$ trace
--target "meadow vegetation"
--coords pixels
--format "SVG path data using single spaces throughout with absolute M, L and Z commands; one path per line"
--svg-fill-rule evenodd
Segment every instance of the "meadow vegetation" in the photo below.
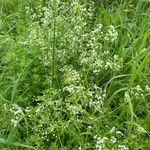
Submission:
M 0 3 L 0 149 L 4 150 L 96 150 L 150 150 L 150 14 L 150 0 L 56 0 L 1 0 Z

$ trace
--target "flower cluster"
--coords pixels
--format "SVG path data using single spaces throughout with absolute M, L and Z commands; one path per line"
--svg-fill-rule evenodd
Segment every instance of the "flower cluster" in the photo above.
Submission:
M 97 150 L 102 150 L 109 149 L 116 150 L 114 149 L 121 150 L 128 150 L 129 148 L 124 144 L 119 144 L 121 139 L 122 139 L 124 135 L 121 131 L 117 130 L 114 126 L 111 130 L 110 128 L 109 134 L 106 136 L 94 136 L 95 141 L 96 139 L 96 144 L 95 146 Z
M 104 35 L 104 40 L 112 42 L 116 41 L 118 38 L 118 33 L 114 27 L 115 26 L 110 25 L 108 28 L 108 30 L 105 36 Z
M 146 92 L 148 94 L 150 91 L 150 89 L 148 85 L 144 86 L 143 88 L 139 85 L 137 85 L 131 88 L 127 91 L 125 93 L 125 100 L 127 101 L 132 98 L 132 99 L 137 100 L 144 99 Z
M 72 85 L 70 84 L 75 85 L 79 83 L 80 83 L 81 79 L 79 72 L 78 72 L 74 69 L 73 68 L 73 67 L 66 66 L 66 68 L 65 66 L 63 70 L 64 74 L 64 84 L 67 85 Z
M 81 105 L 77 104 L 79 105 L 72 105 L 68 104 L 68 111 L 70 112 L 74 115 L 78 117 L 78 116 L 84 112 L 84 111 Z
M 103 111 L 103 106 L 104 100 L 106 96 L 106 91 L 99 87 L 95 85 L 91 88 L 93 89 L 88 90 L 87 94 L 90 95 L 91 95 L 91 97 L 89 102 L 89 106 L 92 110 L 94 107 L 94 110 L 99 112 L 103 112 L 102 109 Z
M 19 107 L 12 107 L 10 110 L 10 111 L 13 115 L 13 118 L 11 120 L 11 124 L 15 127 L 19 125 L 19 123 L 24 115 L 23 110 Z
M 118 55 L 113 55 L 115 56 L 110 57 L 110 53 L 109 51 L 105 51 L 99 54 L 99 52 L 94 50 L 90 51 L 88 53 L 84 52 L 81 54 L 80 59 L 81 65 L 85 66 L 83 67 L 89 67 L 87 68 L 91 69 L 94 74 L 99 74 L 102 70 L 109 71 L 113 70 L 117 71 L 121 70 L 123 66 L 123 61 L 121 57 L 120 59 Z

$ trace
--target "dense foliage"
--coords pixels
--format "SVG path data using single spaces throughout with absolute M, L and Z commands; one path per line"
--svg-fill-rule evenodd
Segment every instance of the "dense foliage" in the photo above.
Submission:
M 150 45 L 150 2 L 147 0 L 127 0 L 125 1 L 109 0 L 102 1 L 94 0 L 27 0 L 1 0 L 0 3 L 0 149 L 5 150 L 27 150 L 31 149 L 40 150 L 71 150 L 69 149 L 81 150 L 150 150 L 150 145 Z

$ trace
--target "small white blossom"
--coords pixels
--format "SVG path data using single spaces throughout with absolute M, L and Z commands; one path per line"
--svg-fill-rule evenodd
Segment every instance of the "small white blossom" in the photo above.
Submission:
M 128 150 L 128 148 L 124 145 L 118 145 L 118 149 L 121 150 Z

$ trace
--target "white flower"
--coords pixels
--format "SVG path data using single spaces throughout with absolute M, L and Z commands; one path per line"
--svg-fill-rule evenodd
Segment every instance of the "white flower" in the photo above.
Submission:
M 117 135 L 119 136 L 123 136 L 123 133 L 120 131 L 116 131 Z
M 103 26 L 102 24 L 98 24 L 97 26 L 99 30 L 100 32 Z
M 141 85 L 137 85 L 134 89 L 138 92 L 139 92 L 143 91 L 140 86 Z
M 82 106 L 80 105 L 69 105 L 68 108 L 69 111 L 75 115 L 79 115 L 78 114 L 83 112 Z
M 108 28 L 108 30 L 106 35 L 104 39 L 106 40 L 110 40 L 110 42 L 112 42 L 116 41 L 118 37 L 118 33 L 115 29 L 114 26 L 110 25 Z
M 115 142 L 116 144 L 117 139 L 115 137 L 111 137 L 110 141 L 114 144 Z
M 118 145 L 119 150 L 128 150 L 128 148 L 124 145 Z
M 117 130 L 116 129 L 115 126 L 114 128 L 113 126 L 112 129 L 108 132 L 113 133 Z
M 19 123 L 19 120 L 11 119 L 11 124 L 14 125 L 15 128 Z
M 145 87 L 146 91 L 149 91 L 150 93 L 150 88 L 147 84 Z

